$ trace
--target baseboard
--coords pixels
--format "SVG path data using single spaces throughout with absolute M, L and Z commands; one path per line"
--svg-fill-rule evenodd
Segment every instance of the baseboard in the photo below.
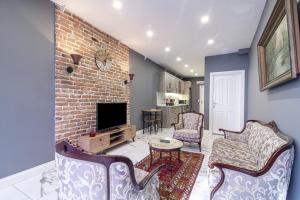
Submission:
M 49 162 L 48 162 L 38 166 L 20 172 L 4 178 L 0 179 L 0 189 L 2 189 L 13 185 L 22 181 L 38 175 L 45 171 L 52 169 L 54 166 L 55 168 L 55 164 L 54 160 Z

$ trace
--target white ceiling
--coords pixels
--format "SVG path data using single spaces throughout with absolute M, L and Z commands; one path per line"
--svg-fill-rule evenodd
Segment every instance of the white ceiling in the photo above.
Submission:
M 266 0 L 117 0 L 123 3 L 122 10 L 117 10 L 113 8 L 112 4 L 114 0 L 52 0 L 57 3 L 65 5 L 68 10 L 105 32 L 119 40 L 131 48 L 164 67 L 182 76 L 189 77 L 194 77 L 196 72 L 200 76 L 204 76 L 204 57 L 210 55 L 214 55 L 235 52 L 239 49 L 249 47 L 253 38 L 255 32 Z M 205 15 L 209 15 L 210 19 L 207 24 L 201 24 L 201 17 Z M 146 31 L 151 28 L 155 35 L 151 38 L 146 37 Z M 206 44 L 209 39 L 214 39 L 215 43 L 211 45 Z M 163 50 L 167 46 L 171 47 L 171 51 L 167 53 Z M 179 62 L 175 61 L 178 56 L 183 59 Z M 183 67 L 186 63 L 190 66 L 187 68 Z M 194 68 L 194 73 L 189 71 Z

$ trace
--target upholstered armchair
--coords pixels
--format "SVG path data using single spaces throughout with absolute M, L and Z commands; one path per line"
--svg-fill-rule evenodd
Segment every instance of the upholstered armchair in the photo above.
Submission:
M 289 184 L 294 158 L 294 147 L 292 138 L 280 132 L 275 122 L 265 123 L 254 120 L 248 120 L 242 132 L 237 132 L 221 129 L 224 134 L 225 138 L 219 138 L 214 140 L 211 154 L 209 160 L 209 186 L 211 193 L 211 199 L 222 200 L 259 199 L 285 200 L 287 196 Z
M 201 144 L 203 133 L 203 125 L 204 115 L 200 113 L 192 112 L 186 112 L 184 113 L 180 113 L 178 116 L 178 120 L 176 124 L 172 124 L 174 125 L 174 129 L 173 138 L 180 140 L 184 142 L 198 143 L 199 145 L 199 149 L 201 152 Z
M 162 166 L 155 169 L 150 173 L 133 167 L 132 161 L 126 157 L 120 156 L 92 155 L 84 152 L 76 147 L 65 141 L 56 144 L 56 164 L 58 176 L 59 188 L 59 200 L 79 200 L 83 199 L 90 200 L 157 200 L 161 199 L 157 190 L 158 186 L 158 178 L 156 174 Z

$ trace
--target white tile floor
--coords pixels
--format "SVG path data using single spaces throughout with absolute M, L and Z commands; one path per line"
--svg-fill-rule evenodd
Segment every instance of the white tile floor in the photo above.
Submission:
M 45 195 L 41 196 L 41 185 L 40 181 L 42 176 L 42 174 L 36 176 L 26 180 L 24 180 L 16 184 L 6 188 L 0 190 L 0 199 L 3 200 L 57 200 L 57 185 L 46 185 L 45 190 Z M 161 132 L 157 133 L 157 135 L 153 134 L 150 136 L 146 133 L 145 135 L 138 133 L 135 142 L 129 142 L 122 145 L 116 147 L 108 151 L 107 154 L 122 155 L 129 157 L 134 163 L 138 162 L 149 154 L 148 144 L 147 144 L 149 137 L 171 137 L 172 135 L 172 129 L 165 129 Z M 209 132 L 204 132 L 202 144 L 202 153 L 205 155 L 204 160 L 190 196 L 190 200 L 209 200 L 209 194 L 207 182 L 207 164 L 209 155 L 211 150 L 212 142 L 215 137 L 208 133 Z M 194 152 L 199 152 L 198 145 L 185 143 L 185 144 L 182 150 Z

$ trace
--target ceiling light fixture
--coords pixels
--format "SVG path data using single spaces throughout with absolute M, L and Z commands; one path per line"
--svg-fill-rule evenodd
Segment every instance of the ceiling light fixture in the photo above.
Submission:
M 179 63 L 182 59 L 180 57 L 177 57 L 176 59 Z
M 188 64 L 185 64 L 184 67 L 187 68 L 188 68 Z
M 195 73 L 195 76 L 198 76 L 198 73 Z
M 208 23 L 209 21 L 209 16 L 207 15 L 203 16 L 201 18 L 201 23 L 204 24 Z
M 154 33 L 150 28 L 147 32 L 146 30 L 146 36 L 150 38 L 153 37 Z
M 214 44 L 214 40 L 212 39 L 210 39 L 206 42 L 210 45 Z
M 113 8 L 117 10 L 121 10 L 123 7 L 123 3 L 119 0 L 114 0 L 112 4 Z
M 195 71 L 192 69 L 189 71 L 193 73 Z
M 171 48 L 169 47 L 165 47 L 165 52 L 170 52 L 171 50 Z

